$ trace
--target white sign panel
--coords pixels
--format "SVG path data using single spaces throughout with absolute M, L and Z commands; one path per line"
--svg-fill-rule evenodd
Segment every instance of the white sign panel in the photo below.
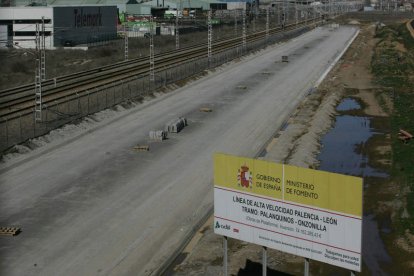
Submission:
M 259 160 L 216 154 L 215 161 L 214 214 L 215 219 L 214 224 L 215 233 L 225 236 L 249 242 L 338 266 L 355 271 L 361 271 L 362 192 L 362 180 L 359 178 L 282 165 Z M 344 186 L 349 185 L 348 190 Z M 349 205 L 358 205 L 353 207 Z

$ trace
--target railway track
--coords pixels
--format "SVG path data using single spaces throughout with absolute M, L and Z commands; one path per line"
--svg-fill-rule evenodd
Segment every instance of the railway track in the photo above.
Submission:
M 61 86 L 68 82 L 76 80 L 78 82 L 80 78 L 90 78 L 97 74 L 107 73 L 108 74 L 120 68 L 124 68 L 125 69 L 131 66 L 135 66 L 141 63 L 148 63 L 148 57 L 142 57 L 119 62 L 92 69 L 58 77 L 46 80 L 42 82 L 42 86 L 43 92 L 57 86 Z M 34 83 L 29 84 L 0 91 L 0 107 L 4 107 L 8 104 L 13 104 L 13 100 L 29 95 L 33 94 Z M 156 55 L 154 59 L 159 60 L 166 56 L 179 53 L 177 50 L 172 50 L 162 54 Z M 199 44 L 189 47 L 181 48 L 180 51 L 186 51 L 192 49 L 203 48 L 205 44 Z M 217 46 L 220 43 L 228 41 L 228 39 L 224 39 L 216 42 Z
M 42 97 L 44 105 L 53 105 L 54 102 L 62 100 L 67 101 L 88 93 L 94 89 L 107 86 L 112 86 L 117 83 L 127 82 L 139 76 L 144 76 L 149 74 L 149 57 L 125 61 L 109 65 L 56 78 L 56 82 L 60 85 L 55 85 L 55 79 L 51 79 L 47 80 L 42 83 L 43 93 Z M 0 117 L 4 119 L 10 119 L 33 112 L 34 104 L 34 99 L 33 90 L 34 84 L 30 84 L 11 89 L 0 91 Z M 192 59 L 197 59 L 207 56 L 207 48 L 203 45 L 196 45 L 196 46 L 185 48 L 178 51 L 171 51 L 155 57 L 155 70 L 163 70 Z M 214 54 L 242 45 L 242 37 L 221 40 L 214 43 L 212 49 Z M 303 21 L 297 24 L 291 24 L 282 29 L 280 27 L 269 30 L 269 34 L 272 35 L 304 26 L 308 23 L 316 21 L 314 19 L 306 21 Z M 262 39 L 266 36 L 266 31 L 261 31 L 247 36 L 246 41 L 250 43 Z
M 104 72 L 110 73 L 111 71 L 122 67 L 126 67 L 137 64 L 137 63 L 147 61 L 149 57 L 140 58 L 132 59 L 111 64 L 84 71 L 74 73 L 46 80 L 42 82 L 42 88 L 47 90 L 48 88 L 55 87 L 55 83 L 60 86 L 64 83 L 70 81 L 77 80 L 82 77 L 85 77 Z M 23 96 L 30 91 L 31 95 L 34 86 L 34 82 L 30 84 L 24 85 L 17 87 L 7 89 L 0 91 L 0 104 L 4 103 L 9 100 L 15 99 Z M 161 55 L 156 55 L 156 58 L 162 58 L 163 55 L 167 55 L 177 51 L 169 51 Z M 192 47 L 188 47 L 186 48 L 182 48 L 181 50 L 188 49 Z M 200 44 L 195 46 L 201 46 Z

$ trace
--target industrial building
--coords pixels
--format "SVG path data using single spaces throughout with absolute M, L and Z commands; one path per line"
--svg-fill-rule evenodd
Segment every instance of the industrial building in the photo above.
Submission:
M 30 7 L 2 7 L 0 10 L 0 47 L 32 48 L 36 48 L 36 27 L 40 28 L 40 35 L 42 35 L 42 26 L 44 23 L 45 49 L 53 49 L 57 47 L 82 45 L 104 40 L 116 38 L 117 34 L 118 15 L 116 6 L 54 6 L 50 7 L 38 6 L 32 6 Z
M 208 10 L 237 9 L 246 9 L 248 4 L 255 0 L 0 0 L 1 7 L 0 14 L 0 48 L 8 47 L 25 48 L 35 48 L 36 24 L 42 25 L 44 22 L 45 47 L 50 50 L 57 47 L 87 45 L 100 41 L 106 41 L 117 37 L 117 31 L 120 23 L 125 21 L 127 15 L 134 15 L 134 29 L 141 22 L 137 22 L 136 18 L 152 16 L 163 17 L 166 10 L 172 10 L 195 11 L 200 12 Z M 136 36 L 140 36 L 149 31 L 145 30 Z M 167 33 L 172 34 L 172 26 Z M 128 36 L 131 30 L 129 27 Z
M 256 0 L 0 0 L 3 6 L 37 6 L 41 5 L 46 6 L 91 6 L 95 5 L 104 6 L 117 6 L 119 12 L 122 12 L 130 14 L 150 14 L 151 8 L 156 9 L 156 8 L 179 9 L 200 9 L 207 10 L 211 8 L 216 9 L 218 7 L 221 9 L 231 9 L 237 6 L 246 6 L 246 3 L 251 3 Z M 242 3 L 236 5 L 234 3 Z

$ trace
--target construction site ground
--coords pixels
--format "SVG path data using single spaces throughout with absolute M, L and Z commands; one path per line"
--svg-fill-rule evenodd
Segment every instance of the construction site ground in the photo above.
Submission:
M 196 80 L 171 93 L 164 93 L 126 110 L 118 110 L 113 118 L 94 121 L 100 114 L 91 115 L 73 128 L 83 128 L 74 134 L 68 126 L 35 139 L 42 145 L 19 156 L 5 158 L 0 167 L 1 178 L 0 185 L 0 221 L 4 226 L 21 226 L 22 232 L 13 239 L 3 239 L 0 249 L 0 274 L 13 275 L 67 275 L 158 275 L 159 270 L 192 234 L 213 205 L 212 168 L 212 155 L 217 152 L 253 157 L 262 151 L 265 144 L 302 101 L 317 80 L 357 33 L 357 28 L 346 26 L 333 30 L 325 26 L 310 31 L 285 43 L 270 46 L 255 54 L 213 70 L 204 78 Z M 189 124 L 179 133 L 170 133 L 167 140 L 160 142 L 148 138 L 151 131 L 164 129 L 165 124 L 184 116 Z M 289 63 L 280 62 L 283 55 L 290 55 Z M 137 151 L 136 147 L 149 146 L 149 151 Z M 59 133 L 67 138 L 53 139 L 54 134 Z M 213 112 L 199 112 L 208 108 Z
M 107 205 L 110 201 L 114 210 L 122 210 L 129 223 L 133 220 L 130 215 L 138 211 L 147 214 L 157 211 L 160 218 L 167 213 L 176 212 L 177 206 L 172 200 L 164 209 L 154 208 L 149 204 L 144 206 L 136 203 L 137 197 L 145 203 L 152 195 L 160 195 L 154 191 L 154 183 L 147 187 L 148 191 L 139 187 L 133 183 L 126 183 L 125 179 L 137 169 L 136 163 L 154 169 L 153 160 L 143 158 L 132 164 L 129 159 L 139 159 L 132 150 L 133 143 L 127 139 L 133 136 L 135 142 L 142 140 L 138 133 L 137 120 L 147 119 L 145 113 L 134 117 L 133 107 L 128 112 L 131 118 L 127 117 L 130 131 L 120 139 L 116 139 L 118 132 L 125 131 L 126 125 L 113 119 L 117 132 L 109 132 L 99 136 L 96 132 L 105 130 L 104 124 L 92 132 L 85 129 L 86 134 L 59 145 L 45 139 L 44 154 L 37 153 L 46 162 L 53 166 L 52 154 L 57 154 L 54 160 L 69 159 L 68 164 L 77 164 L 73 160 L 84 160 L 77 157 L 70 160 L 69 156 L 79 152 L 85 155 L 84 159 L 96 158 L 89 167 L 102 173 L 101 182 L 108 181 L 107 188 L 98 183 L 94 186 L 89 174 L 82 174 L 81 182 L 89 185 L 75 186 L 72 180 L 65 182 L 61 189 L 53 188 L 57 181 L 51 177 L 50 181 L 33 181 L 28 189 L 23 185 L 25 181 L 18 181 L 18 174 L 9 178 L 10 190 L 3 190 L 17 193 L 25 198 L 18 201 L 5 197 L 2 204 L 13 206 L 21 204 L 24 208 L 20 214 L 5 218 L 4 221 L 24 221 L 26 227 L 15 242 L 25 241 L 13 254 L 3 260 L 3 266 L 19 275 L 31 272 L 43 274 L 60 268 L 63 274 L 77 268 L 79 273 L 89 271 L 98 274 L 125 272 L 129 267 L 133 267 L 135 272 L 142 268 L 148 262 L 149 254 L 141 254 L 147 242 L 150 251 L 175 248 L 178 242 L 171 245 L 161 241 L 159 236 L 170 237 L 172 232 L 159 230 L 155 238 L 145 236 L 148 232 L 163 228 L 155 227 L 154 220 L 143 221 L 131 226 L 116 229 L 119 233 L 118 237 L 110 236 L 114 244 L 126 243 L 127 253 L 119 249 L 122 254 L 116 255 L 113 247 L 103 235 L 107 232 L 112 232 L 102 226 L 112 220 L 111 228 L 119 225 L 119 217 L 111 213 Z M 377 135 L 361 148 L 355 148 L 368 156 L 370 165 L 391 174 L 390 178 L 365 178 L 364 209 L 363 260 L 362 275 L 409 275 L 414 269 L 414 238 L 410 221 L 410 202 L 407 197 L 411 192 L 408 184 L 409 178 L 395 178 L 392 173 L 395 161 L 391 157 L 396 154 L 393 150 L 395 146 L 407 152 L 406 158 L 410 157 L 413 143 L 397 144 L 390 118 L 395 108 L 393 89 L 378 81 L 378 74 L 372 74 L 373 55 L 378 60 L 377 52 L 390 47 L 402 54 L 411 52 L 400 40 L 395 43 L 375 35 L 379 25 L 371 20 L 364 21 L 359 18 L 346 18 L 339 22 L 359 26 L 361 30 L 360 34 L 344 56 L 326 78 L 316 91 L 311 91 L 263 151 L 259 158 L 300 166 L 317 168 L 319 164 L 318 157 L 321 147 L 321 138 L 333 126 L 336 113 L 335 107 L 344 98 L 353 98 L 363 106 L 362 110 L 354 111 L 355 115 L 370 116 L 371 121 L 382 134 Z M 213 233 L 211 217 L 194 236 L 165 274 L 170 275 L 222 275 L 223 269 L 222 238 Z M 234 240 L 229 240 L 229 275 L 261 275 L 261 247 Z M 303 275 L 303 258 L 268 249 L 268 275 Z M 311 261 L 310 272 L 314 275 L 349 275 L 349 271 L 320 263 Z M 179 197 L 180 193 L 168 188 L 182 175 L 182 168 L 177 167 L 173 176 L 163 175 L 169 181 L 160 181 L 160 192 L 167 188 L 170 194 Z M 120 179 L 130 186 L 123 195 L 123 202 L 102 197 L 114 195 L 113 190 L 120 189 Z M 92 261 L 81 256 L 93 257 L 104 267 L 107 263 L 105 258 L 97 256 L 106 254 L 102 246 L 110 248 L 107 258 L 111 263 L 109 270 L 100 269 L 96 270 Z M 80 241 L 88 242 L 97 241 L 92 251 L 75 250 L 73 241 Z M 44 196 L 29 196 L 33 188 L 41 184 L 52 191 Z M 178 232 L 189 231 L 187 225 L 194 216 L 168 228 Z M 199 199 L 185 193 L 183 202 L 191 201 L 205 210 L 212 206 L 200 203 Z M 178 181 L 185 192 L 199 182 L 200 174 L 194 173 L 192 185 Z M 104 213 L 105 217 L 94 223 L 103 228 L 90 233 L 83 231 L 91 228 L 93 220 Z M 11 156 L 10 160 L 6 159 L 6 166 L 26 164 L 17 156 Z M 397 167 L 400 173 L 404 174 L 413 169 L 406 163 Z M 71 209 L 90 215 L 84 219 L 67 212 Z M 170 143 L 186 139 L 187 146 L 192 140 L 184 134 L 171 140 Z M 57 218 L 53 223 L 45 224 L 42 229 L 37 226 L 36 216 L 42 222 Z M 121 172 L 130 162 L 132 167 L 129 171 L 118 178 L 114 175 Z M 139 233 L 144 237 L 131 243 L 131 239 L 127 240 L 125 233 L 134 237 Z M 62 177 L 73 178 L 72 171 L 68 170 L 61 175 L 55 175 L 56 179 Z M 204 116 L 206 113 L 199 114 L 199 107 L 206 107 L 200 103 L 190 115 Z M 25 177 L 27 183 L 39 176 L 35 172 Z M 215 85 L 220 89 L 217 81 L 211 81 L 205 86 L 209 89 Z M 96 210 L 91 208 L 90 200 L 99 201 Z M 27 165 L 39 156 L 31 156 L 28 152 Z M 218 114 L 221 106 L 217 105 L 210 115 Z M 211 143 L 213 135 L 206 131 L 203 135 L 212 135 L 205 140 Z M 82 195 L 94 194 L 81 203 Z M 116 160 L 116 171 L 113 167 L 113 162 L 103 162 L 103 160 Z M 118 141 L 113 145 L 103 143 L 104 137 L 108 142 Z M 6 211 L 17 212 L 21 209 L 5 208 Z M 158 146 L 153 150 L 164 150 L 167 146 Z M 52 238 L 49 230 L 51 226 L 57 226 L 52 234 Z M 72 254 L 66 259 L 57 259 L 68 253 Z M 30 207 L 31 201 L 36 201 L 39 206 Z M 16 170 L 6 170 L 2 171 L 12 175 Z M 100 242 L 96 239 L 101 236 L 108 242 Z M 254 126 L 254 121 L 246 115 L 246 120 L 251 120 L 250 126 Z M 40 238 L 49 239 L 49 243 L 40 242 Z M 190 156 L 187 163 L 194 162 L 194 156 Z M 157 118 L 156 125 L 162 125 L 163 121 Z M 194 120 L 193 125 L 199 127 L 200 121 Z M 238 116 L 234 116 L 234 122 L 242 121 Z M 45 165 L 44 171 L 50 173 L 50 167 Z M 20 261 L 20 254 L 24 254 L 25 262 Z M 60 250 L 56 245 L 60 245 L 69 250 Z M 240 94 L 240 85 L 233 89 Z M 129 266 L 120 266 L 126 259 Z M 170 160 L 175 160 L 182 155 L 177 154 Z M 185 212 L 190 207 L 182 207 L 180 211 Z M 159 204 L 164 205 L 167 201 L 160 199 Z M 387 254 L 380 255 L 384 246 Z M 102 169 L 94 165 L 104 163 Z M 38 242 L 43 250 L 33 245 Z M 149 100 L 144 106 L 152 107 Z M 92 178 L 100 176 L 96 173 L 92 173 Z M 267 74 L 256 74 L 261 77 L 267 77 Z M 176 152 L 186 152 L 179 147 Z M 210 170 L 205 170 L 205 180 Z M 267 126 L 264 131 L 268 131 L 273 127 Z M 277 122 L 273 129 L 277 128 L 281 122 Z M 17 248 L 15 244 L 10 244 L 10 248 Z M 96 146 L 91 141 L 100 141 Z M 70 208 L 61 208 L 62 203 Z M 190 124 L 188 134 L 193 131 Z M 94 119 L 86 118 L 85 123 Z M 57 205 L 51 209 L 50 203 Z M 151 274 L 151 270 L 146 270 L 146 274 Z M 109 178 L 117 179 L 112 183 Z M 75 127 L 84 127 L 81 123 Z M 141 179 L 135 175 L 132 179 Z M 75 235 L 81 231 L 84 235 Z M 38 163 L 31 168 L 43 164 Z M 204 211 L 196 209 L 200 214 Z M 261 102 L 262 107 L 267 103 Z M 409 127 L 408 123 L 402 127 Z M 43 139 L 36 139 L 42 143 Z M 41 188 L 37 192 L 44 192 Z
M 309 95 L 287 122 L 287 127 L 282 129 L 268 145 L 261 159 L 306 167 L 317 168 L 319 164 L 318 157 L 321 146 L 321 139 L 335 122 L 336 106 L 343 98 L 353 98 L 361 104 L 362 110 L 354 111 L 355 115 L 369 116 L 373 125 L 382 132 L 369 139 L 363 150 L 365 155 L 369 157 L 369 164 L 377 169 L 391 174 L 392 160 L 392 145 L 394 137 L 390 131 L 390 117 L 393 111 L 393 95 L 385 88 L 380 85 L 372 72 L 372 60 L 380 39 L 376 37 L 377 29 L 388 24 L 401 24 L 404 20 L 387 15 L 385 24 L 361 17 L 356 19 L 351 17 L 341 18 L 337 22 L 358 25 L 362 31 L 345 54 L 315 92 Z M 361 275 L 408 275 L 414 271 L 414 262 L 408 260 L 413 257 L 414 237 L 409 229 L 396 230 L 399 226 L 398 217 L 409 216 L 404 205 L 407 189 L 394 182 L 392 176 L 384 178 L 367 177 L 364 181 L 365 185 L 364 196 L 364 222 L 362 258 L 363 262 Z M 223 237 L 214 234 L 213 218 L 211 216 L 164 275 L 223 275 Z M 228 270 L 230 275 L 262 275 L 262 247 L 242 241 L 229 239 Z M 304 258 L 269 249 L 267 253 L 268 275 L 304 275 Z M 310 273 L 314 275 L 349 275 L 349 271 L 311 260 Z M 402 43 L 396 43 L 395 48 L 406 51 Z

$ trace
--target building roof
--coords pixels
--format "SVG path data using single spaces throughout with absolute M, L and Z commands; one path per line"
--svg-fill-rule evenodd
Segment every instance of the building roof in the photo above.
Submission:
M 51 6 L 71 6 L 94 5 L 118 5 L 118 7 L 129 4 L 142 4 L 155 7 L 161 7 L 164 2 L 164 7 L 168 7 L 172 9 L 179 8 L 199 8 L 208 9 L 211 3 L 236 2 L 250 2 L 253 0 L 44 0 L 15 0 L 16 6 L 26 6 L 34 2 L 40 4 L 44 2 Z
M 164 3 L 164 7 L 168 7 L 172 9 L 181 8 L 199 8 L 208 9 L 211 3 L 224 3 L 220 0 L 151 0 L 149 1 L 144 3 L 144 5 L 149 5 L 154 7 L 158 6 L 162 6 Z M 240 0 L 236 2 L 245 2 L 242 0 Z
M 46 0 L 47 5 L 66 5 L 70 6 L 79 5 L 100 5 L 98 4 L 105 5 L 128 4 L 136 4 L 143 0 Z M 17 7 L 18 6 L 25 6 L 29 5 L 34 2 L 39 4 L 43 4 L 43 0 L 14 0 Z
M 79 5 L 109 5 L 130 4 L 137 4 L 144 3 L 149 4 L 156 3 L 158 2 L 155 0 L 98 0 L 46 0 L 47 5 L 60 5 L 58 6 L 66 5 L 70 6 Z M 164 0 L 164 2 L 169 2 L 174 4 L 174 6 L 182 3 L 183 6 L 201 6 L 207 3 L 233 2 L 250 2 L 250 0 L 167 0 L 169 1 Z M 41 4 L 44 0 L 15 0 L 16 6 L 26 6 L 33 2 Z M 162 4 L 162 0 L 157 1 Z

